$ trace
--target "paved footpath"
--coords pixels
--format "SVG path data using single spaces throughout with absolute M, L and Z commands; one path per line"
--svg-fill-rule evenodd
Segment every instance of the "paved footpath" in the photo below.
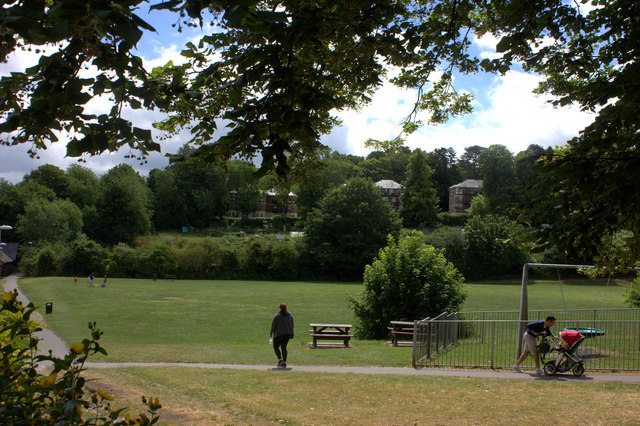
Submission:
M 32 316 L 32 319 L 39 321 L 44 325 L 43 330 L 35 334 L 41 339 L 38 347 L 39 351 L 46 354 L 48 354 L 50 350 L 55 357 L 64 357 L 69 351 L 69 347 L 59 336 L 46 326 L 46 323 L 40 312 L 36 311 Z M 26 296 L 22 292 L 17 285 L 17 280 L 21 278 L 21 274 L 13 274 L 4 278 L 5 282 L 4 287 L 4 291 L 12 291 L 17 288 L 18 292 L 18 300 L 22 302 L 26 305 L 30 302 Z
M 301 366 L 291 365 L 285 369 L 277 368 L 271 365 L 219 364 L 193 363 L 121 363 L 117 362 L 109 363 L 88 362 L 84 365 L 90 369 L 147 367 L 225 369 L 273 371 L 275 373 L 299 372 L 314 373 L 367 374 L 406 376 L 429 376 L 491 379 L 538 380 L 564 382 L 610 382 L 636 384 L 640 386 L 640 374 L 618 373 L 598 373 L 586 372 L 581 378 L 571 375 L 539 376 L 531 372 L 518 373 L 511 371 L 480 369 L 455 369 L 433 368 L 418 369 L 397 367 L 322 366 Z M 45 329 L 39 336 L 43 340 L 41 348 L 44 352 L 52 351 L 55 356 L 62 357 L 68 353 L 69 347 L 62 339 L 49 329 Z M 28 299 L 22 294 L 17 286 L 18 275 L 14 274 L 5 278 L 5 291 L 11 291 L 17 287 L 19 294 L 19 300 L 28 303 Z M 34 318 L 44 321 L 38 313 Z

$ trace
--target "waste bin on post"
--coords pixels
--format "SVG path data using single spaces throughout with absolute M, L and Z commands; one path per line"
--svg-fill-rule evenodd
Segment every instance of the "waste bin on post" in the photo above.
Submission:
M 46 302 L 45 305 L 45 314 L 51 314 L 53 307 L 52 309 L 53 303 L 51 302 Z

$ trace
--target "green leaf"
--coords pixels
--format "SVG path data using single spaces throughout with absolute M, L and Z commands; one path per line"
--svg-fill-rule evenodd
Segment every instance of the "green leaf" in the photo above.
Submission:
M 501 53 L 503 53 L 510 49 L 511 46 L 513 42 L 513 37 L 509 36 L 503 36 L 496 46 L 496 52 Z
M 260 11 L 255 13 L 256 18 L 264 22 L 269 23 L 278 23 L 287 22 L 287 14 L 284 12 Z

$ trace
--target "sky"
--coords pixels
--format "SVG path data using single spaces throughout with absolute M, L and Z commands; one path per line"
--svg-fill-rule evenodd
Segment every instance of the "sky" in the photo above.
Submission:
M 542 77 L 514 69 L 503 76 L 490 74 L 456 75 L 453 83 L 457 89 L 469 92 L 475 96 L 474 112 L 436 126 L 426 125 L 406 138 L 406 145 L 412 149 L 419 148 L 428 152 L 440 147 L 453 148 L 460 157 L 466 147 L 477 145 L 487 147 L 493 144 L 503 144 L 515 155 L 533 143 L 545 147 L 562 145 L 594 120 L 594 115 L 580 111 L 578 107 L 555 108 L 546 102 L 549 98 L 531 93 Z M 368 138 L 380 140 L 393 139 L 401 133 L 401 120 L 409 114 L 415 101 L 415 91 L 400 89 L 387 82 L 379 88 L 369 104 L 357 111 L 342 111 L 337 114 L 343 124 L 321 138 L 322 143 L 341 153 L 365 156 L 371 151 L 363 145 Z M 137 46 L 138 52 L 149 69 L 170 61 L 179 62 L 181 49 L 187 41 L 197 41 L 203 33 L 196 29 L 185 29 L 181 34 L 170 26 L 176 20 L 170 13 L 154 11 L 148 14 L 142 11 L 139 15 L 157 29 L 157 33 L 146 32 Z M 0 177 L 16 184 L 32 170 L 44 164 L 53 164 L 64 169 L 77 162 L 77 158 L 65 158 L 66 148 L 64 143 L 58 142 L 39 152 L 39 159 L 29 158 L 26 145 L 12 147 L 0 146 Z M 184 132 L 162 143 L 162 152 L 151 154 L 144 165 L 134 158 L 124 158 L 130 152 L 126 150 L 85 158 L 83 165 L 100 175 L 119 163 L 127 163 L 144 175 L 154 168 L 163 168 L 169 164 L 165 154 L 176 152 L 188 139 L 188 133 Z M 32 52 L 19 52 L 12 55 L 7 63 L 0 64 L 0 76 L 36 63 L 38 57 Z M 160 120 L 163 116 L 160 112 L 138 110 L 127 117 L 139 126 L 149 128 L 152 122 Z M 495 55 L 496 38 L 474 39 L 472 50 L 483 58 Z M 100 111 L 102 107 L 100 99 L 87 104 L 87 110 Z M 155 129 L 154 136 L 162 136 Z

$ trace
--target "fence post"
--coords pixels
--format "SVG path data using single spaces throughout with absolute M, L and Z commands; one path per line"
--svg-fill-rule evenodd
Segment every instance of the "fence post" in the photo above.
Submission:
M 413 338 L 412 359 L 412 365 L 414 369 L 418 369 L 417 362 L 417 353 L 416 355 L 417 347 L 417 341 L 418 325 L 419 321 L 415 320 L 414 321 Z
M 495 320 L 493 321 L 492 322 L 492 327 L 491 346 L 491 355 L 490 368 L 493 369 L 494 367 L 494 362 L 495 342 L 495 330 L 496 324 Z
M 430 358 L 431 354 L 431 331 L 432 321 L 430 320 L 426 325 L 427 333 L 426 349 L 425 356 Z

